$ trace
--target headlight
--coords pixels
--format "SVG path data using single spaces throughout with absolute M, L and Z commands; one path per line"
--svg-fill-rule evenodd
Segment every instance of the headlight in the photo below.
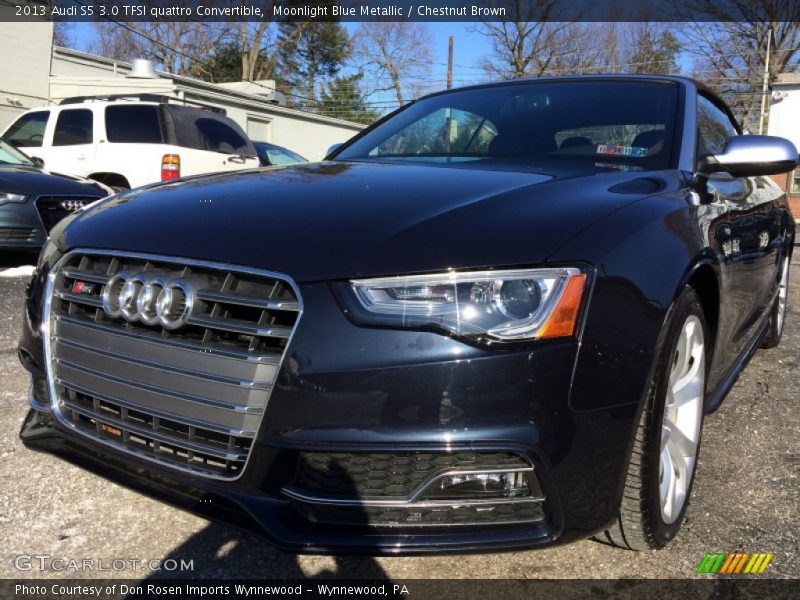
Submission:
M 12 193 L 0 192 L 0 206 L 9 203 L 25 203 L 27 196 L 20 194 Z
M 353 308 L 357 317 L 368 323 L 408 327 L 437 327 L 460 336 L 487 338 L 502 341 L 517 341 L 571 336 L 575 334 L 587 276 L 578 268 L 466 272 L 452 272 L 427 275 L 355 280 L 349 283 L 357 301 Z

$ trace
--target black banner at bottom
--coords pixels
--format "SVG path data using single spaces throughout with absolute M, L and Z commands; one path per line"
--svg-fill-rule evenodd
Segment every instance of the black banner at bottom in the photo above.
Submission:
M 259 600 L 276 598 L 335 599 L 353 598 L 430 599 L 437 598 L 503 600 L 541 598 L 564 600 L 593 598 L 600 599 L 624 599 L 671 600 L 675 598 L 734 599 L 768 600 L 800 597 L 800 580 L 787 580 L 752 578 L 665 579 L 655 580 L 640 579 L 562 580 L 419 580 L 353 580 L 308 578 L 304 580 L 185 580 L 172 579 L 146 580 L 79 579 L 0 580 L 0 597 L 4 600 L 155 600 L 182 598 L 209 600 Z

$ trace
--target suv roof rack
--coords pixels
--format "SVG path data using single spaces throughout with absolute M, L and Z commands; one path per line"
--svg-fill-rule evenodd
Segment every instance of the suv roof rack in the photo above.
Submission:
M 224 108 L 205 105 L 198 103 L 189 103 L 173 97 L 155 94 L 141 94 L 135 93 L 121 94 L 95 95 L 69 97 L 62 100 L 57 104 L 62 105 L 78 104 L 93 100 L 104 101 L 121 101 L 126 100 L 130 101 L 151 102 L 156 102 L 162 104 L 175 104 L 179 106 L 183 106 L 201 109 L 221 114 L 226 115 L 226 111 Z

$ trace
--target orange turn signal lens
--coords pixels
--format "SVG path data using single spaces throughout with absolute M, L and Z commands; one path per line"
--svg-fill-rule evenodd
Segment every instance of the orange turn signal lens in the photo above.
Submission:
M 587 279 L 587 275 L 582 273 L 570 276 L 563 292 L 551 314 L 540 330 L 537 339 L 543 339 L 574 336 L 578 321 L 585 283 Z

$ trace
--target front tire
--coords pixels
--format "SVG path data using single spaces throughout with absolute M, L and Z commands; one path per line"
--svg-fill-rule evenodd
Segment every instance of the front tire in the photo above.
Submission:
M 619 518 L 614 527 L 606 532 L 606 539 L 616 546 L 636 550 L 663 548 L 680 531 L 693 485 L 699 451 L 704 410 L 707 358 L 708 330 L 702 307 L 694 290 L 687 286 L 676 303 L 664 343 L 641 417 L 636 429 L 633 449 L 627 471 Z
M 770 320 L 766 334 L 762 340 L 760 346 L 763 349 L 770 349 L 778 346 L 782 337 L 787 309 L 788 291 L 788 284 L 790 264 L 790 259 L 788 255 L 784 259 L 778 293 L 771 310 Z

